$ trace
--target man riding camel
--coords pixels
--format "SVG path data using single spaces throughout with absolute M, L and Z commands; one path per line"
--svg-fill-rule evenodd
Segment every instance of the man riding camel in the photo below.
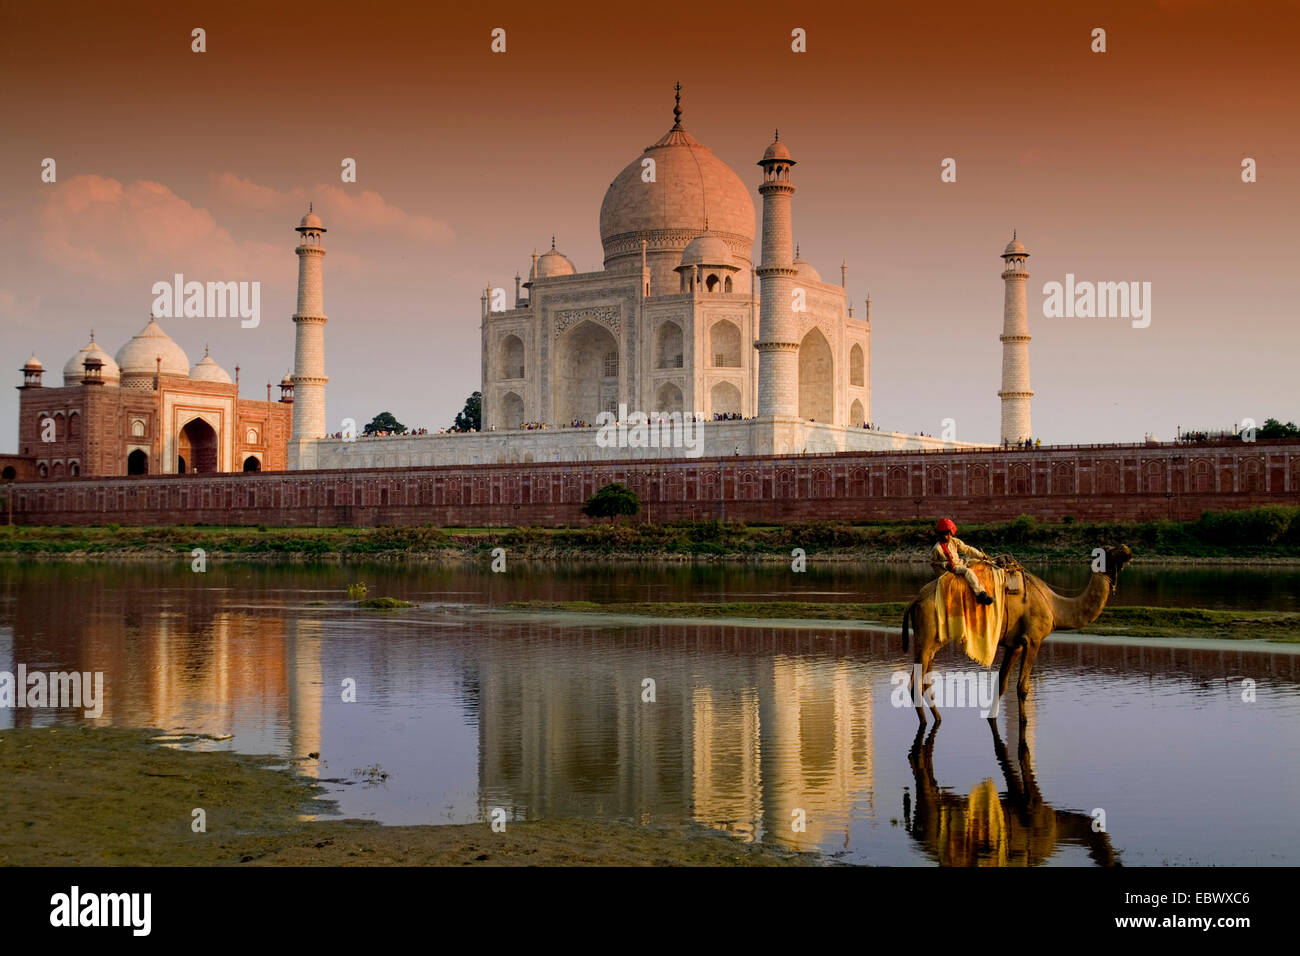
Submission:
M 990 560 L 988 555 L 976 548 L 969 546 L 956 537 L 956 525 L 951 519 L 943 518 L 936 525 L 937 542 L 931 552 L 930 561 L 932 567 L 938 575 L 948 572 L 964 577 L 974 592 L 979 603 L 985 605 L 994 604 L 994 598 L 984 589 L 974 572 L 961 559 L 967 557 Z

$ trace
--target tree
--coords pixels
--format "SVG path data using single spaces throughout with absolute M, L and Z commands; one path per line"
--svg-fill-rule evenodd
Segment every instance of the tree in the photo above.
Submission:
M 465 432 L 470 430 L 481 431 L 481 391 L 474 391 L 467 399 L 463 410 L 457 414 L 453 427 L 454 430 Z
M 372 421 L 364 427 L 363 434 L 369 435 L 381 432 L 404 434 L 407 430 L 390 412 L 386 411 L 376 415 Z
M 1256 437 L 1266 439 L 1300 437 L 1300 430 L 1293 421 L 1283 424 L 1274 418 L 1268 418 L 1263 425 L 1256 430 Z
M 616 516 L 623 515 L 634 516 L 640 511 L 640 502 L 636 493 L 620 483 L 612 483 L 604 486 L 585 502 L 582 508 L 583 514 L 594 518 L 609 517 L 612 525 Z

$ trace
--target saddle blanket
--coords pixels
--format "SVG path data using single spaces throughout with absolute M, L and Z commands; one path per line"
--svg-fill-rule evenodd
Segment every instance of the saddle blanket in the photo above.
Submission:
M 938 620 L 938 637 L 941 645 L 955 640 L 969 657 L 984 667 L 990 667 L 995 657 L 1005 621 L 1006 607 L 1005 596 L 1006 572 L 990 563 L 975 562 L 969 565 L 984 588 L 994 599 L 994 604 L 979 605 L 974 592 L 963 577 L 946 571 L 939 579 L 935 602 Z

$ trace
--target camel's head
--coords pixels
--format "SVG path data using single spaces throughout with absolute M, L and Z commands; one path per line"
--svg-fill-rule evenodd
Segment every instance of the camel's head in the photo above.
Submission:
M 1119 572 L 1132 558 L 1132 550 L 1125 545 L 1103 547 L 1103 551 L 1106 557 L 1104 572 L 1110 580 L 1112 591 L 1117 590 Z

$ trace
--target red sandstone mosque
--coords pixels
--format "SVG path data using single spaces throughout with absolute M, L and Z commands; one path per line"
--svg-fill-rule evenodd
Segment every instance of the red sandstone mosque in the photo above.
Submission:
M 183 349 L 152 319 L 112 357 L 92 338 L 65 363 L 60 384 L 44 382 L 44 366 L 34 354 L 21 369 L 18 456 L 5 456 L 4 477 L 44 478 L 272 471 L 285 470 L 294 386 L 288 378 L 280 383 L 281 400 L 271 401 L 269 384 L 265 401 L 240 398 L 236 381 L 207 354 L 193 366 Z

